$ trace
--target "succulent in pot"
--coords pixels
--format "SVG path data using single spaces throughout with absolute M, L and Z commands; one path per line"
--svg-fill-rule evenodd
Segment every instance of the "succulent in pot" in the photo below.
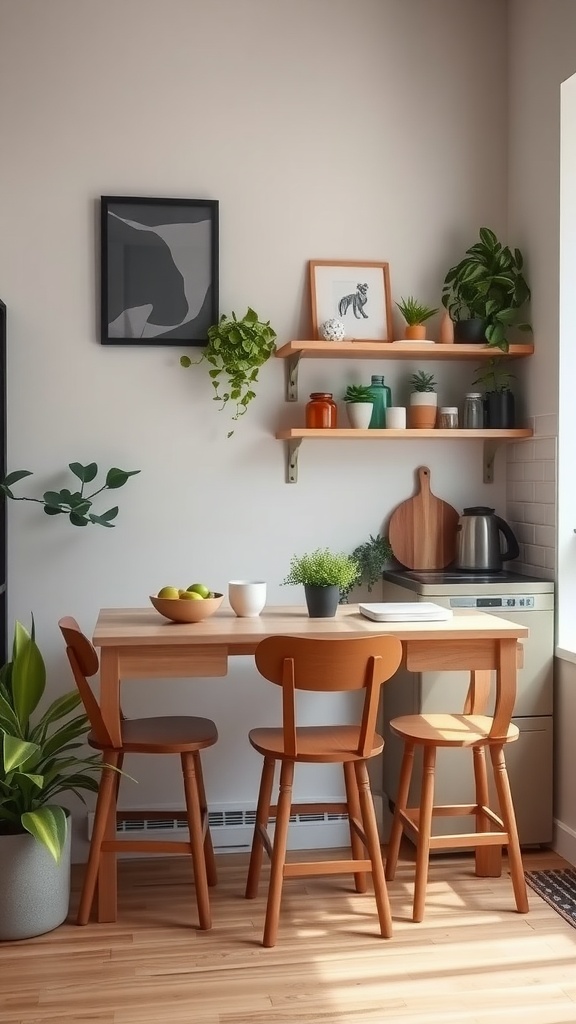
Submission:
M 359 429 L 368 429 L 372 415 L 374 399 L 373 394 L 369 386 L 361 385 L 349 385 L 342 399 L 346 404 L 348 419 L 351 427 Z
M 437 395 L 436 391 L 437 383 L 433 375 L 424 371 L 419 371 L 411 375 L 410 381 L 411 391 L 408 410 L 408 427 L 414 429 L 432 429 L 436 426 L 437 406 Z
M 317 548 L 311 552 L 292 556 L 289 571 L 283 582 L 284 585 L 297 584 L 304 585 L 307 605 L 310 617 L 331 617 L 335 615 L 340 598 L 341 589 L 349 589 L 360 577 L 360 565 L 354 557 L 342 552 L 333 552 L 327 548 Z
M 443 284 L 442 303 L 455 323 L 455 341 L 487 344 L 506 352 L 509 348 L 508 333 L 512 326 L 524 331 L 532 330 L 530 323 L 520 321 L 519 311 L 529 299 L 531 293 L 523 272 L 524 262 L 520 248 L 512 249 L 502 244 L 492 230 L 483 226 L 479 232 L 479 240 L 468 249 L 463 259 L 448 270 Z
M 401 301 L 396 304 L 406 323 L 405 336 L 406 340 L 424 340 L 426 336 L 425 322 L 438 312 L 438 308 L 429 307 L 421 303 L 412 296 L 408 296 L 407 298 L 401 297 Z

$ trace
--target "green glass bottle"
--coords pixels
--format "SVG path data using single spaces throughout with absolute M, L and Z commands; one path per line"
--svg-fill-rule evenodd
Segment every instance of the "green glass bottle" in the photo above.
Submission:
M 371 378 L 370 390 L 373 397 L 373 410 L 369 426 L 370 429 L 381 429 L 386 427 L 386 409 L 392 405 L 391 389 L 386 385 L 384 376 L 378 375 L 372 375 Z

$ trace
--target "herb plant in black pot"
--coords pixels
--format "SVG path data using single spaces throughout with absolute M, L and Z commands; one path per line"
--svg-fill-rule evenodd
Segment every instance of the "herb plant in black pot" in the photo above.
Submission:
M 514 395 L 510 388 L 510 380 L 515 378 L 513 374 L 506 370 L 501 359 L 493 358 L 485 365 L 477 368 L 477 376 L 472 384 L 480 384 L 484 389 L 484 426 L 491 429 L 512 429 L 516 426 L 515 399 Z
M 513 326 L 520 330 L 531 331 L 530 323 L 520 322 L 519 311 L 530 298 L 530 290 L 523 273 L 523 256 L 518 248 L 512 249 L 500 243 L 495 233 L 484 226 L 479 233 L 479 241 L 466 250 L 464 258 L 447 272 L 443 287 L 442 302 L 454 322 L 454 340 L 458 343 L 473 343 L 486 344 L 507 352 L 509 347 L 508 338 L 509 329 Z
M 332 552 L 327 547 L 300 555 L 294 555 L 291 560 L 289 572 L 283 582 L 285 584 L 304 584 L 306 601 L 310 617 L 332 617 L 336 614 L 341 592 L 349 589 L 360 577 L 361 572 L 360 565 L 354 557 L 346 553 Z

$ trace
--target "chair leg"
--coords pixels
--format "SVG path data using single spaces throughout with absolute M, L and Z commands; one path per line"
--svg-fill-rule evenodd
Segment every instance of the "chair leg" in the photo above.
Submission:
M 205 791 L 201 761 L 200 752 L 193 753 L 196 775 L 202 823 L 206 822 L 206 829 L 204 839 L 204 853 L 206 865 L 207 878 L 209 887 L 217 885 L 217 874 L 216 863 L 208 819 L 208 809 Z
M 398 790 L 392 826 L 387 848 L 385 876 L 388 881 L 394 881 L 403 831 L 403 824 L 399 813 L 406 811 L 414 763 L 414 745 L 406 743 L 404 749 Z
M 392 922 L 390 906 L 384 871 L 380 842 L 366 762 L 357 760 L 354 765 L 358 787 L 360 805 L 365 836 L 372 869 L 372 877 L 381 933 L 383 937 L 390 938 L 392 934 Z
M 508 834 L 508 854 L 510 871 L 517 909 L 519 913 L 527 913 L 529 909 L 527 892 L 515 814 L 505 760 L 503 746 L 491 746 L 490 750 L 496 788 L 501 814 L 505 829 Z
M 287 840 L 292 801 L 292 788 L 294 773 L 294 761 L 283 761 L 281 768 L 279 794 L 274 839 L 265 923 L 263 939 L 263 946 L 269 948 L 275 945 L 277 936 L 286 854 Z
M 267 828 L 270 812 L 271 799 L 275 768 L 275 760 L 271 758 L 265 758 L 263 764 L 251 853 L 245 893 L 245 898 L 250 899 L 257 897 L 263 855 L 263 834 Z
M 365 855 L 364 845 L 352 823 L 353 818 L 361 826 L 362 820 L 357 780 L 352 762 L 344 762 L 343 766 L 348 812 L 352 858 L 355 860 L 364 859 Z M 365 893 L 367 889 L 367 879 L 366 872 L 354 873 L 355 887 L 357 893 Z
M 500 877 L 502 868 L 502 846 L 480 846 L 475 848 L 475 874 L 480 877 Z M 489 806 L 489 795 L 485 751 L 485 746 L 478 746 L 473 748 L 473 761 L 475 784 L 475 797 L 477 806 Z M 490 820 L 483 813 L 476 813 L 476 832 L 490 831 L 492 827 Z
M 109 818 L 112 814 L 115 820 L 115 813 L 117 786 L 117 774 L 114 770 L 118 765 L 120 755 L 118 751 L 110 750 L 103 753 L 103 761 L 102 774 L 98 792 L 88 861 L 86 867 L 80 901 L 76 920 L 78 925 L 86 925 L 89 919 L 97 882 L 100 863 L 101 849 Z M 116 909 L 116 894 L 114 890 L 113 904 Z M 113 920 L 117 919 L 115 912 Z
M 181 760 L 190 837 L 190 843 L 196 892 L 200 930 L 207 930 L 211 929 L 211 917 L 202 826 L 202 821 L 194 756 L 192 753 L 181 753 Z
M 422 922 L 424 915 L 429 863 L 430 843 L 432 827 L 432 816 L 434 800 L 434 780 L 436 756 L 436 748 L 432 746 L 424 748 L 423 759 L 422 784 L 418 828 L 413 913 L 413 922 Z

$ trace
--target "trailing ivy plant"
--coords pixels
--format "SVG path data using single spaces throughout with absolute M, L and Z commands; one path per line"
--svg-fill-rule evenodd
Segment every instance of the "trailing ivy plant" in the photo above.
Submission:
M 211 368 L 209 373 L 215 393 L 214 400 L 221 403 L 221 409 L 225 409 L 228 403 L 232 402 L 234 406 L 233 420 L 237 421 L 247 410 L 249 404 L 256 396 L 254 388 L 258 380 L 259 369 L 268 360 L 275 350 L 276 333 L 268 321 L 260 321 L 258 314 L 249 306 L 246 313 L 240 320 L 233 311 L 230 317 L 223 313 L 218 323 L 208 328 L 208 342 L 199 360 L 192 360 L 187 356 L 181 356 L 180 363 L 184 368 L 206 361 Z M 232 436 L 232 429 L 227 436 Z
M 81 483 L 80 490 L 72 491 L 66 487 L 58 491 L 46 491 L 41 498 L 15 495 L 12 490 L 13 485 L 32 475 L 31 471 L 25 470 L 15 471 L 6 475 L 0 483 L 0 491 L 7 497 L 16 501 L 29 501 L 41 504 L 46 514 L 51 516 L 67 514 L 72 525 L 81 527 L 90 524 L 112 528 L 116 525 L 112 521 L 117 517 L 119 509 L 115 506 L 100 514 L 96 514 L 90 511 L 94 497 L 106 490 L 115 490 L 123 486 L 131 476 L 138 474 L 141 470 L 127 471 L 116 468 L 109 469 L 106 475 L 105 483 L 90 494 L 84 494 L 85 485 L 90 484 L 98 475 L 98 466 L 95 462 L 84 466 L 79 463 L 71 463 L 68 468 Z

